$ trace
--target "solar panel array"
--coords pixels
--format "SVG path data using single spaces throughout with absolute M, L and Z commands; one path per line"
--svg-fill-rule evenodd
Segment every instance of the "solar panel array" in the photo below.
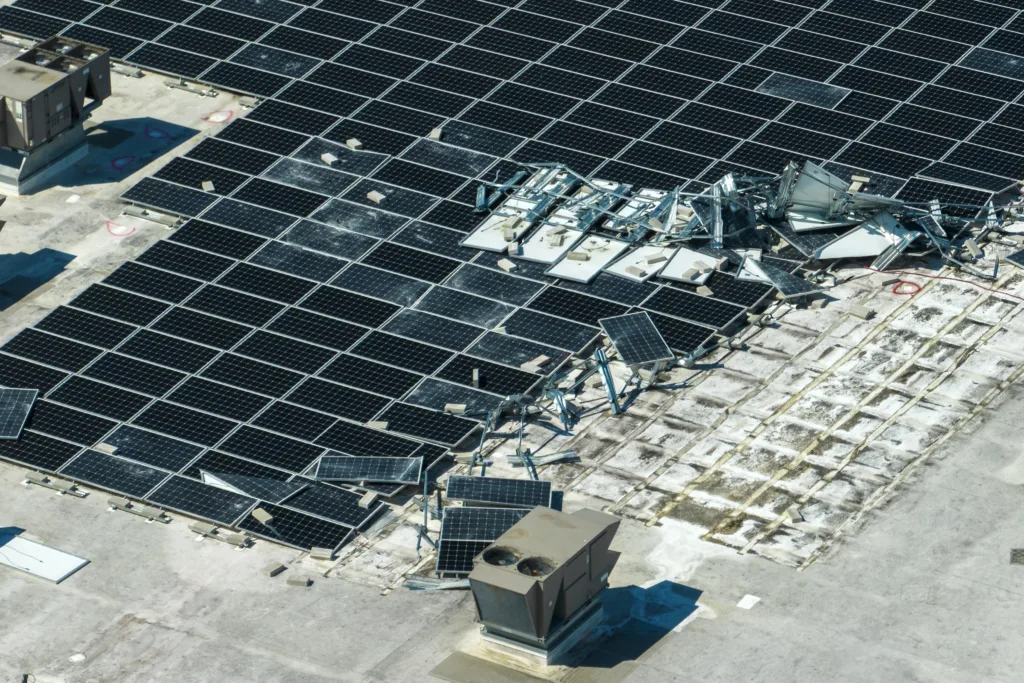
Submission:
M 529 509 L 517 508 L 446 507 L 444 511 L 440 535 L 436 570 L 438 574 L 465 575 L 472 571 L 473 567 L 472 559 L 481 552 L 528 513 Z
M 138 491 L 147 478 L 121 460 L 156 469 L 165 479 L 143 497 L 198 516 L 236 517 L 244 528 L 262 529 L 242 507 L 257 500 L 200 484 L 199 462 L 218 460 L 240 470 L 259 466 L 291 478 L 303 473 L 329 448 L 354 456 L 426 456 L 428 462 L 477 427 L 473 421 L 437 412 L 447 402 L 490 408 L 504 395 L 526 391 L 541 378 L 518 367 L 542 354 L 558 362 L 592 342 L 600 319 L 646 310 L 675 353 L 690 353 L 767 296 L 772 288 L 716 272 L 708 283 L 713 297 L 700 297 L 684 283 L 635 283 L 603 273 L 589 285 L 553 281 L 528 262 L 509 275 L 496 267 L 500 255 L 461 249 L 457 242 L 480 221 L 472 209 L 476 181 L 508 178 L 516 161 L 559 161 L 584 174 L 650 187 L 699 189 L 729 170 L 777 173 L 787 161 L 816 160 L 838 175 L 869 174 L 881 190 L 911 201 L 943 200 L 979 204 L 1024 173 L 1024 107 L 1016 103 L 1024 87 L 1024 25 L 1018 0 L 968 3 L 963 0 L 590 0 L 302 0 L 19 0 L 0 9 L 0 30 L 37 38 L 58 34 L 107 46 L 122 61 L 265 98 L 260 105 L 126 193 L 128 200 L 194 220 L 0 349 L 0 384 L 37 388 L 43 395 L 20 440 L 0 445 L 0 456 L 53 472 L 84 458 L 74 471 Z M 319 505 L 281 509 L 276 534 L 324 545 L 352 530 L 318 514 L 333 497 L 323 495 Z M 87 449 L 113 438 L 143 444 L 102 460 Z M 370 420 L 388 422 L 389 433 L 362 426 Z M 344 145 L 353 136 L 366 145 L 359 153 Z M 379 206 L 366 199 L 371 190 L 385 195 Z M 434 127 L 444 130 L 440 142 L 425 138 Z M 330 168 L 320 160 L 325 152 L 338 158 Z
M 423 462 L 421 458 L 402 458 L 367 456 L 357 458 L 348 456 L 333 455 L 330 451 L 319 460 L 315 474 L 317 479 L 323 481 L 335 481 L 415 484 L 420 480 Z

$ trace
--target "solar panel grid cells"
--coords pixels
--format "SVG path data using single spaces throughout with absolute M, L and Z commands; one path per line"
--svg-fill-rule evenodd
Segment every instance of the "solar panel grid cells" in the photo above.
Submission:
M 551 482 L 489 477 L 453 476 L 449 479 L 446 493 L 449 499 L 473 502 L 526 507 L 549 506 L 551 497 Z
M 633 313 L 618 317 L 602 319 L 600 323 L 619 354 L 623 362 L 629 365 L 643 364 L 674 359 L 674 355 L 648 314 L 644 313 Z
M 14 439 L 18 438 L 27 419 L 32 406 L 38 394 L 37 389 L 0 389 L 0 439 Z

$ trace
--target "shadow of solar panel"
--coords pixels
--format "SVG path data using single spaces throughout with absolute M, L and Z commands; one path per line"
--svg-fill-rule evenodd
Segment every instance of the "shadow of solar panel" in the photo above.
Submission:
M 484 503 L 501 506 L 533 508 L 539 506 L 549 507 L 551 500 L 551 482 L 520 479 L 512 479 L 492 477 L 456 476 L 449 477 L 446 494 L 448 499 L 477 503 Z
M 147 496 L 147 500 L 159 506 L 230 527 L 257 503 L 256 499 L 220 489 L 194 480 L 178 476 L 172 476 Z
M 317 547 L 338 549 L 351 539 L 354 530 L 348 527 L 270 503 L 262 503 L 258 506 L 273 516 L 273 520 L 269 526 L 260 523 L 250 514 L 237 525 L 238 528 L 254 535 L 286 545 L 305 550 Z
M 142 499 L 150 491 L 166 479 L 170 473 L 92 450 L 86 450 L 60 470 L 60 474 L 75 481 L 89 484 L 136 499 Z
M 2 388 L 0 392 L 0 439 L 18 439 L 38 394 L 38 389 L 10 389 Z
M 330 481 L 413 484 L 419 481 L 423 466 L 423 458 L 379 457 L 353 457 L 338 454 L 329 450 L 320 460 L 315 471 L 315 478 L 322 481 Z

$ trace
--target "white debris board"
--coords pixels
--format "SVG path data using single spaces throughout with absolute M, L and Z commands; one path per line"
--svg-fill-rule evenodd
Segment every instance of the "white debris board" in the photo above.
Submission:
M 90 562 L 88 560 L 24 538 L 18 535 L 0 530 L 0 564 L 58 584 Z

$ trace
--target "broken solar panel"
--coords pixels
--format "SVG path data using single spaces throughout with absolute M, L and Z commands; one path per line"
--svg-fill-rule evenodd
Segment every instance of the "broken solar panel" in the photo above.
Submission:
M 19 437 L 38 394 L 37 389 L 22 389 L 2 388 L 0 392 L 0 439 L 15 439 Z
M 311 482 L 301 480 L 292 480 L 286 481 L 270 478 L 240 474 L 201 470 L 202 481 L 207 484 L 240 494 L 250 496 L 265 501 L 277 503 L 305 489 Z
M 647 312 L 639 312 L 616 317 L 606 318 L 599 321 L 624 363 L 628 365 L 639 365 L 674 359 L 674 355 Z
M 328 481 L 408 484 L 418 483 L 423 467 L 423 458 L 381 457 L 369 456 L 355 457 L 338 454 L 334 451 L 328 451 L 318 462 L 314 475 L 317 480 Z
M 532 508 L 538 506 L 550 507 L 552 486 L 550 482 L 544 481 L 490 477 L 460 476 L 449 477 L 446 494 L 450 500 L 458 500 L 469 503 Z
M 1024 250 L 1020 250 L 1009 255 L 1003 258 L 1007 261 L 1020 268 L 1024 269 Z

